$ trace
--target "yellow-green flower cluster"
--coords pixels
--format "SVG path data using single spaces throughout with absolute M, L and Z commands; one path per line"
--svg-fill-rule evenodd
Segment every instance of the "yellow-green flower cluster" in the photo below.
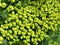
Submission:
M 7 4 L 3 2 L 2 4 L 0 1 L 0 7 L 4 8 L 8 5 Z
M 57 29 L 57 25 L 60 23 L 57 21 L 59 18 L 59 7 L 60 3 L 59 5 L 58 1 L 54 0 L 53 1 L 51 0 L 46 0 L 46 2 L 41 2 L 41 4 L 39 0 L 35 1 L 27 0 L 29 2 L 25 4 L 27 4 L 27 6 L 26 7 L 22 7 L 21 3 L 22 4 L 23 3 L 19 0 L 9 0 L 11 4 L 7 5 L 9 4 L 4 3 L 0 3 L 0 7 L 5 8 L 6 6 L 6 10 L 10 13 L 8 14 L 9 16 L 4 22 L 4 24 L 1 24 L 0 29 L 1 34 L 2 34 L 0 38 L 2 41 L 4 37 L 5 38 L 9 41 L 10 45 L 14 42 L 18 41 L 22 41 L 24 44 L 29 45 L 39 45 L 40 43 L 38 42 L 42 42 L 40 41 L 44 40 L 44 38 L 49 36 L 49 34 L 53 32 Z M 2 42 L 1 40 L 0 43 Z
M 0 36 L 0 44 L 2 44 L 3 38 L 4 37 Z

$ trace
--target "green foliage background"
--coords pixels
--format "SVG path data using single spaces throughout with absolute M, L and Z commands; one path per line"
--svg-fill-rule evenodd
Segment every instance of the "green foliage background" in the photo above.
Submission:
M 3 45 L 60 45 L 60 0 L 0 0 L 0 44 Z

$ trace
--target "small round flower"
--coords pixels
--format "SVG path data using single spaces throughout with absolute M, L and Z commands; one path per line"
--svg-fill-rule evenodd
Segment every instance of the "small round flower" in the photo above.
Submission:
M 29 33 L 28 31 L 28 35 L 31 35 L 30 31 Z
M 2 41 L 0 41 L 0 44 L 2 44 Z
M 12 23 L 8 23 L 8 26 L 11 27 L 12 27 Z
M 36 40 L 41 41 L 41 39 L 39 38 Z
M 5 33 L 3 31 L 2 37 L 6 37 Z
M 26 41 L 30 42 L 30 39 L 27 38 Z
M 0 1 L 0 3 L 0 8 L 2 5 Z
M 12 22 L 12 26 L 16 26 L 16 22 Z
M 34 38 L 31 38 L 31 41 L 34 42 Z
M 13 39 L 13 37 L 14 36 L 10 35 L 10 38 Z
M 14 8 L 11 4 L 10 7 L 9 5 L 7 9 L 8 11 L 9 12 L 14 10 Z
M 12 30 L 15 31 L 18 29 L 16 27 L 12 27 Z
M 8 32 L 12 34 L 12 30 L 8 30 Z
M 14 34 L 17 35 L 17 31 L 14 31 Z
M 12 45 L 14 43 L 11 41 L 9 41 L 9 44 Z
M 0 35 L 0 41 L 4 40 L 3 39 L 2 35 L 1 37 Z
M 11 18 L 7 18 L 7 21 L 5 21 L 6 23 L 11 21 L 13 19 Z
M 25 40 L 22 41 L 25 43 L 27 43 L 27 41 Z
M 21 31 L 19 29 L 17 33 L 19 34 L 17 35 L 21 35 Z
M 3 31 L 3 28 L 0 27 L 0 31 Z
M 16 26 L 17 30 L 19 29 L 19 25 Z
M 0 36 L 0 44 L 2 44 L 3 38 L 4 37 Z
M 23 39 L 23 36 L 21 36 L 20 39 Z
M 6 3 L 2 3 L 1 6 L 3 8 L 4 8 L 8 5 Z
M 15 3 L 16 0 L 9 0 L 13 3 Z
M 6 19 L 5 21 L 6 25 L 8 22 Z

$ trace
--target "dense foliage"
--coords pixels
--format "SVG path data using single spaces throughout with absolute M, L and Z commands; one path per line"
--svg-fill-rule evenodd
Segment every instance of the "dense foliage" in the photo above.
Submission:
M 60 19 L 59 15 L 60 17 L 60 4 L 59 0 L 0 0 L 0 23 L 1 21 L 0 26 L 0 44 L 1 44 L 5 45 L 3 44 L 7 45 L 14 45 L 12 44 L 16 42 L 17 44 L 13 44 L 16 45 L 40 45 L 41 43 L 41 42 L 50 37 L 51 38 L 50 36 L 54 35 L 56 35 L 52 33 L 55 32 L 59 30 L 57 27 L 59 26 L 57 25 L 60 25 L 59 17 Z M 6 44 L 4 43 L 6 42 Z M 18 41 L 19 43 L 17 43 Z M 4 41 L 5 39 L 5 42 Z

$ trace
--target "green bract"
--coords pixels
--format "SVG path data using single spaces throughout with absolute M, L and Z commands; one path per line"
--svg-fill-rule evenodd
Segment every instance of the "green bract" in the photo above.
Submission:
M 0 40 L 0 44 L 2 44 L 2 40 L 4 39 L 8 40 L 9 44 L 11 45 L 16 42 L 18 41 L 22 41 L 23 43 L 19 45 L 40 45 L 40 42 L 44 40 L 46 38 L 50 36 L 48 35 L 50 35 L 57 30 L 57 27 L 60 23 L 58 20 L 60 17 L 59 18 L 60 14 L 60 5 L 59 1 L 55 0 L 4 0 L 6 1 L 2 0 L 0 2 L 0 8 L 1 12 L 0 10 L 0 16 L 5 19 L 4 22 L 2 20 L 3 24 L 0 25 L 0 33 L 1 31 Z

